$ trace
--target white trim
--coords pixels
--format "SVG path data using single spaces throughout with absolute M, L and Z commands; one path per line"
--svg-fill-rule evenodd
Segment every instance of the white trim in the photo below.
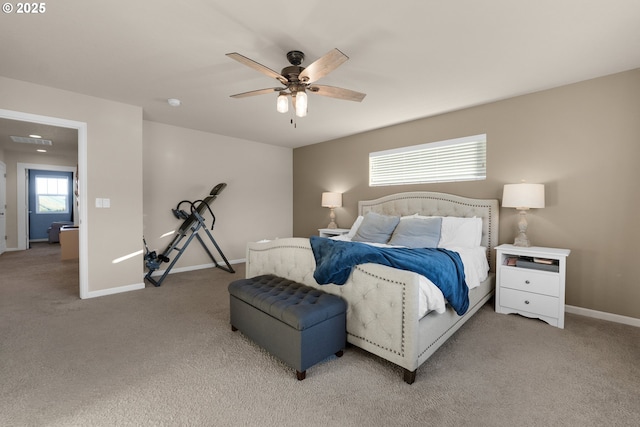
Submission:
M 23 179 L 26 175 L 26 171 L 31 169 L 40 170 L 46 170 L 60 172 L 69 172 L 76 173 L 76 167 L 28 163 L 23 163 L 17 162 L 17 204 L 18 210 L 17 215 L 18 235 L 17 233 L 18 243 L 18 249 L 25 251 L 28 247 L 29 236 L 27 234 L 27 218 L 28 202 L 26 196 L 27 192 L 25 179 Z M 79 218 L 74 203 L 74 218 Z
M 210 268 L 216 268 L 215 264 L 211 263 L 203 264 L 199 265 L 182 267 L 174 268 L 170 271 L 169 275 L 176 273 L 184 272 L 193 271 Z M 246 259 L 241 259 L 237 260 L 230 260 L 228 264 L 237 264 L 246 263 Z M 158 270 L 153 273 L 151 277 L 161 276 L 166 270 Z M 223 264 L 222 260 L 219 264 Z
M 2 194 L 2 199 L 0 202 L 0 213 L 2 216 L 1 220 L 2 226 L 0 229 L 0 254 L 1 254 L 7 251 L 6 242 L 6 235 L 7 237 L 6 228 L 6 205 L 7 207 L 6 198 L 7 193 L 6 188 L 6 164 L 2 161 L 0 161 L 0 194 Z
M 87 123 L 52 117 L 33 114 L 9 110 L 0 109 L 0 118 L 44 124 L 54 126 L 77 129 L 78 133 L 78 150 L 79 208 L 78 222 L 79 228 L 79 295 L 82 299 L 87 298 L 89 294 L 88 287 L 88 231 L 87 176 Z M 19 183 L 22 179 L 16 179 Z M 18 225 L 19 230 L 20 232 L 20 223 Z
M 110 295 L 142 289 L 146 288 L 144 283 L 139 283 L 137 284 L 127 285 L 114 288 L 110 288 L 96 291 L 92 291 L 85 293 L 83 299 L 92 298 Z
M 640 327 L 640 319 L 631 317 L 625 316 L 604 312 L 593 310 L 575 306 L 565 305 L 565 312 L 584 316 L 608 321 L 624 324 L 637 327 Z

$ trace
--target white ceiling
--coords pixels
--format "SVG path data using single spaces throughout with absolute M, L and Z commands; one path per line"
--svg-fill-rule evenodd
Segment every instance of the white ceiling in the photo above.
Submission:
M 26 153 L 34 153 L 38 149 L 43 149 L 47 150 L 47 155 L 77 156 L 78 148 L 78 134 L 77 129 L 62 128 L 48 125 L 31 123 L 26 122 L 0 118 L 0 149 L 11 151 Z M 13 142 L 10 137 L 15 136 L 27 137 L 33 134 L 38 135 L 45 139 L 52 141 L 53 146 L 44 146 Z
M 111 0 L 105 1 L 68 0 L 47 3 L 44 14 L 19 15 L 14 12 L 0 17 L 0 72 L 2 76 L 142 106 L 145 119 L 265 143 L 291 147 L 307 145 L 407 121 L 640 67 L 640 0 L 449 0 L 398 0 L 394 1 L 344 0 L 267 1 L 163 0 Z M 234 100 L 230 94 L 277 86 L 278 82 L 225 56 L 228 52 L 238 52 L 276 71 L 288 65 L 285 55 L 288 50 L 302 50 L 307 55 L 305 66 L 335 47 L 351 58 L 318 83 L 347 88 L 368 94 L 362 103 L 309 95 L 309 116 L 299 119 L 295 128 L 290 124 L 290 115 L 275 112 L 276 93 Z M 180 98 L 184 104 L 179 108 L 169 107 L 167 98 Z

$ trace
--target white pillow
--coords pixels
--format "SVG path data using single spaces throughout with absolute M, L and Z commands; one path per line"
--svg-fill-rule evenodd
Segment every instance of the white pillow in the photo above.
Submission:
M 451 247 L 462 247 L 471 248 L 480 246 L 482 237 L 482 218 L 477 218 L 443 217 L 440 241 L 438 247 L 444 248 Z

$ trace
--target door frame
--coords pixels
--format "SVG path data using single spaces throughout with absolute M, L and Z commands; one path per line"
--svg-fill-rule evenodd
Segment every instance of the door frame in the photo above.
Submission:
M 76 178 L 77 172 L 76 167 L 26 163 L 17 163 L 17 176 L 25 179 L 18 179 L 17 207 L 25 206 L 25 209 L 18 209 L 18 250 L 23 250 L 29 248 L 29 204 L 28 199 L 29 193 L 29 189 L 27 173 L 30 170 L 40 170 L 62 172 L 72 172 L 72 179 Z M 74 222 L 75 226 L 79 224 L 78 217 L 78 209 L 74 199 L 72 201 L 72 206 Z
M 78 204 L 79 248 L 79 296 L 83 299 L 89 297 L 88 284 L 88 238 L 87 234 L 88 220 L 87 185 L 87 123 L 83 122 L 53 117 L 8 110 L 0 109 L 0 117 L 15 120 L 68 128 L 76 129 L 78 133 L 78 183 L 79 187 Z M 25 198 L 26 190 L 21 188 L 25 183 L 22 175 L 17 175 L 17 181 L 18 189 L 17 193 L 18 201 L 18 248 L 27 249 L 28 235 L 25 234 L 25 216 L 27 207 Z M 24 213 L 20 222 L 20 211 Z
M 0 204 L 1 217 L 0 222 L 4 223 L 4 227 L 0 227 L 0 255 L 6 251 L 6 187 L 6 164 L 2 161 L 0 161 L 0 192 L 2 192 L 4 200 L 0 200 L 1 206 Z

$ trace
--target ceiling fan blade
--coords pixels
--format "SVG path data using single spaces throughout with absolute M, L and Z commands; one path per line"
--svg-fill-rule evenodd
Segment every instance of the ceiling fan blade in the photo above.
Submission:
M 336 48 L 332 50 L 308 66 L 300 73 L 299 78 L 303 83 L 311 83 L 316 81 L 328 74 L 349 59 L 346 55 Z
M 282 91 L 286 90 L 286 88 L 275 87 L 273 88 L 269 88 L 261 89 L 232 95 L 229 97 L 236 98 L 242 98 L 259 95 Z
M 236 52 L 228 53 L 225 55 L 241 63 L 270 77 L 274 78 L 278 80 L 283 84 L 288 84 L 288 79 L 277 72 Z
M 365 98 L 366 94 L 342 88 L 324 85 L 314 85 L 308 88 L 308 90 L 313 93 L 324 96 L 346 100 L 360 102 Z

